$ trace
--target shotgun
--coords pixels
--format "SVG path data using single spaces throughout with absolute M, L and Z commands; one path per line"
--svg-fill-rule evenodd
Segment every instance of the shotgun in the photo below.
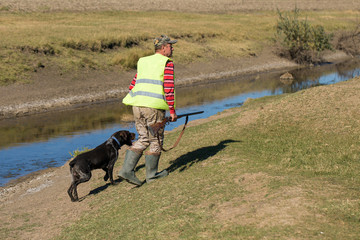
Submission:
M 167 123 L 171 121 L 171 118 L 166 116 L 162 122 L 158 122 L 154 124 L 149 126 L 149 130 L 152 135 L 155 136 L 157 136 L 156 135 L 160 129 L 164 127 Z M 184 117 L 187 117 L 186 122 L 187 124 L 188 116 L 193 115 L 195 115 L 203 113 L 205 111 L 197 111 L 199 112 L 194 112 L 185 114 L 177 115 L 177 119 Z

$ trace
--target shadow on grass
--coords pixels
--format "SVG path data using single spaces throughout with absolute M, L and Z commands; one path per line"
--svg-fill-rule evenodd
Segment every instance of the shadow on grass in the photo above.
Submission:
M 113 185 L 109 182 L 104 185 L 90 191 L 88 195 L 95 195 L 106 189 L 110 186 Z M 122 179 L 118 178 L 119 179 L 114 179 L 115 184 L 114 185 L 114 186 L 123 181 Z
M 90 191 L 89 194 L 83 197 L 84 198 L 91 195 L 95 195 L 103 191 L 108 188 L 108 187 L 112 185 L 110 182 L 107 182 L 106 184 Z M 122 182 L 126 182 L 125 183 L 127 182 L 120 178 L 116 179 L 114 179 L 115 184 L 112 186 L 115 186 L 120 183 Z M 146 166 L 143 164 L 141 165 L 140 165 L 134 170 L 136 171 Z M 140 187 L 134 185 L 134 188 Z M 84 199 L 79 198 L 79 202 L 80 201 Z M 114 176 L 115 178 L 115 175 Z
M 242 142 L 237 140 L 227 139 L 229 140 L 224 140 L 222 141 L 218 144 L 214 146 L 210 146 L 201 148 L 185 154 L 181 156 L 175 160 L 170 162 L 172 164 L 166 169 L 170 172 L 172 172 L 178 169 L 179 169 L 180 172 L 185 170 L 191 167 L 193 164 L 201 162 L 215 155 L 220 151 L 224 149 L 227 145 L 227 144 L 235 142 Z
M 190 168 L 193 164 L 201 162 L 211 157 L 216 155 L 219 151 L 223 150 L 227 145 L 227 144 L 237 142 L 242 142 L 236 140 L 228 139 L 221 142 L 214 146 L 210 146 L 201 148 L 185 154 L 181 156 L 175 160 L 170 162 L 172 164 L 165 170 L 172 172 L 180 168 L 180 172 Z M 90 191 L 88 195 L 81 198 L 80 197 L 80 201 L 84 200 L 88 196 L 97 194 L 103 191 L 109 187 L 112 183 L 106 183 L 106 184 Z M 146 166 L 142 164 L 135 168 L 135 172 Z M 114 179 L 115 185 L 124 181 L 119 178 L 118 179 Z M 133 187 L 136 188 L 136 186 Z

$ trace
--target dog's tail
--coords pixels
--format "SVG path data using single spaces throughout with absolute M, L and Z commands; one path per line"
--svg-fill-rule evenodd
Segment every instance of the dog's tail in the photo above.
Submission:
M 70 173 L 72 177 L 73 182 L 74 181 L 79 178 L 79 176 L 77 172 L 74 168 L 76 162 L 75 159 L 69 162 L 70 168 Z
M 70 168 L 73 168 L 76 162 L 76 159 L 73 159 L 73 160 L 69 162 Z
M 70 165 L 70 173 L 73 181 L 75 181 L 81 178 L 80 177 L 79 171 L 76 165 L 72 165 L 71 167 Z

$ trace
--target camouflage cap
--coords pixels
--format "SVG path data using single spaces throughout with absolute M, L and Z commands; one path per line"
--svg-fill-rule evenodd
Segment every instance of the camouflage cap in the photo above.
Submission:
M 168 36 L 164 35 L 161 35 L 161 37 L 158 37 L 154 39 L 154 43 L 155 47 L 159 47 L 163 45 L 168 44 L 168 43 L 173 44 L 177 42 L 177 40 L 171 40 Z

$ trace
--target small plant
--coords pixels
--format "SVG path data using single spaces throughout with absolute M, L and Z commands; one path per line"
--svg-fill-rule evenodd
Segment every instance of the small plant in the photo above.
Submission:
M 331 34 L 327 34 L 322 26 L 312 26 L 308 23 L 307 19 L 303 20 L 299 20 L 299 9 L 295 8 L 292 14 L 283 14 L 278 10 L 279 19 L 276 28 L 276 39 L 280 44 L 280 55 L 284 56 L 296 61 L 298 63 L 317 63 L 321 62 L 321 58 L 320 53 L 327 49 L 332 51 L 332 47 L 330 42 L 333 36 Z
M 54 48 L 54 47 L 49 44 L 44 44 L 46 45 L 38 46 L 27 46 L 29 45 L 24 46 L 20 46 L 18 49 L 23 52 L 27 52 L 35 54 L 51 55 L 55 55 L 57 52 Z
M 0 11 L 5 11 L 3 12 L 7 11 L 10 11 L 10 7 L 6 6 L 0 6 Z
M 90 151 L 90 149 L 86 147 L 85 147 L 81 150 L 77 149 L 72 152 L 73 153 L 69 152 L 69 153 L 72 157 L 73 158 L 74 158 L 80 154 L 85 152 Z

